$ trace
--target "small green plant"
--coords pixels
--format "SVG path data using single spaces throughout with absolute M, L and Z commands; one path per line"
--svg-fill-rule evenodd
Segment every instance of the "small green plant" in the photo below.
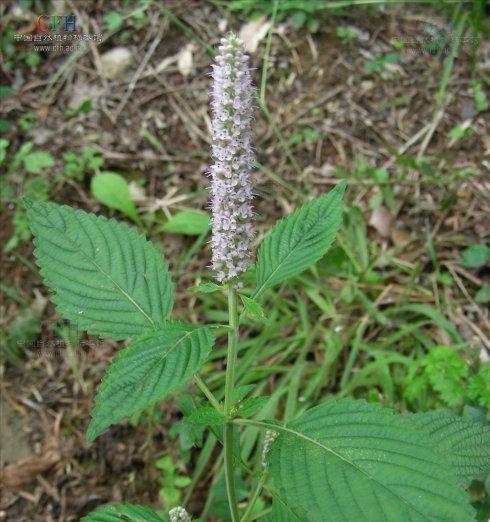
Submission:
M 218 292 L 227 300 L 226 323 L 191 323 L 171 318 L 174 301 L 173 281 L 159 247 L 122 223 L 53 203 L 26 200 L 29 224 L 34 235 L 35 255 L 44 281 L 60 314 L 91 334 L 130 342 L 111 363 L 97 393 L 86 437 L 91 443 L 112 425 L 165 400 L 193 379 L 200 393 L 192 409 L 184 408 L 184 425 L 198 427 L 192 436 L 203 430 L 223 444 L 218 479 L 227 495 L 222 518 L 235 522 L 257 520 L 257 505 L 263 504 L 260 521 L 337 522 L 360 520 L 371 522 L 450 520 L 469 522 L 475 515 L 463 486 L 489 471 L 490 431 L 481 424 L 473 423 L 443 411 L 403 416 L 379 405 L 355 400 L 328 400 L 308 409 L 302 409 L 282 423 L 263 412 L 273 398 L 251 393 L 262 384 L 259 379 L 243 387 L 236 384 L 247 351 L 240 348 L 246 315 L 267 316 L 261 304 L 263 296 L 315 266 L 332 244 L 342 223 L 342 199 L 347 184 L 340 182 L 329 192 L 308 202 L 276 223 L 260 243 L 255 264 L 254 288 L 247 295 L 242 286 L 252 262 L 252 165 L 251 129 L 253 96 L 250 73 L 241 43 L 232 33 L 223 40 L 213 71 L 213 164 L 210 169 L 212 180 L 212 261 L 217 283 L 207 282 L 193 291 Z M 83 522 L 118 520 L 157 522 L 163 520 L 157 513 L 140 505 L 106 506 L 84 517 Z M 224 389 L 213 392 L 202 368 L 212 355 L 216 358 L 223 333 L 227 338 L 223 363 L 226 369 Z M 182 506 L 174 507 L 166 500 L 171 522 L 189 522 L 192 518 Z M 245 433 L 260 429 L 261 443 L 242 452 Z M 166 460 L 163 466 L 175 483 L 175 471 Z M 246 476 L 254 485 L 253 492 L 241 487 Z
M 17 247 L 20 242 L 28 240 L 31 236 L 27 222 L 24 207 L 20 199 L 16 195 L 15 189 L 9 181 L 10 177 L 16 177 L 22 185 L 23 195 L 29 197 L 34 197 L 40 201 L 48 200 L 49 185 L 46 170 L 54 165 L 54 158 L 47 152 L 40 150 L 35 150 L 33 142 L 25 142 L 16 152 L 7 167 L 8 175 L 2 178 L 2 201 L 12 203 L 16 206 L 12 219 L 13 231 L 12 235 L 4 247 L 7 252 Z M 10 144 L 9 140 L 1 139 L 0 144 L 0 165 L 7 163 L 7 157 Z
M 4 162 L 7 156 L 7 151 L 10 144 L 10 141 L 6 139 L 0 139 L 0 164 L 1 166 Z
M 290 18 L 293 26 L 296 30 L 306 27 L 309 32 L 314 33 L 318 31 L 320 24 L 318 18 L 311 13 L 303 10 L 294 11 Z
M 32 303 L 28 303 L 13 289 L 4 285 L 0 285 L 0 292 L 6 296 L 17 302 L 21 309 L 8 325 L 8 329 L 4 329 L 0 330 L 0 360 L 8 362 L 12 364 L 20 364 L 21 357 L 27 349 L 32 349 L 41 329 L 41 317 L 46 301 L 40 294 L 36 294 L 36 297 Z
M 475 133 L 475 129 L 473 127 L 464 125 L 457 125 L 451 129 L 448 135 L 452 138 L 458 140 L 463 140 L 467 139 Z
M 111 32 L 116 31 L 122 27 L 124 22 L 124 16 L 120 13 L 116 11 L 111 11 L 104 15 L 104 20 L 107 31 Z
M 37 117 L 35 113 L 31 111 L 28 111 L 24 113 L 17 119 L 17 125 L 19 129 L 26 133 L 35 125 L 37 121 Z
M 52 167 L 54 164 L 54 158 L 47 152 L 40 150 L 33 150 L 34 146 L 33 142 L 27 142 L 21 146 L 19 150 L 16 153 L 10 166 L 10 170 L 16 171 L 22 168 L 29 174 L 40 174 L 44 169 Z
M 86 100 L 81 103 L 80 104 L 79 106 L 75 107 L 68 108 L 65 112 L 68 116 L 76 116 L 80 114 L 89 113 L 92 109 L 92 104 L 90 100 Z
M 370 73 L 379 72 L 383 78 L 383 73 L 390 67 L 388 66 L 398 63 L 400 60 L 400 55 L 395 52 L 391 52 L 378 56 L 365 64 L 364 70 L 366 73 Z
M 8 70 L 12 70 L 14 66 L 22 62 L 23 62 L 32 69 L 35 69 L 40 63 L 42 59 L 39 53 L 30 51 L 28 46 L 16 48 L 14 44 L 15 29 L 10 26 L 5 27 L 0 35 L 0 50 L 2 54 L 4 67 Z
M 358 31 L 356 31 L 353 27 L 345 26 L 347 27 L 341 26 L 340 26 L 336 28 L 336 34 L 339 38 L 344 44 L 348 44 L 357 39 L 358 37 Z
M 186 487 L 191 483 L 191 479 L 184 475 L 180 474 L 170 455 L 165 455 L 157 460 L 155 464 L 160 473 L 158 478 L 158 482 L 160 487 L 159 492 L 164 504 L 168 510 L 178 506 L 181 502 L 181 490 Z
M 95 172 L 103 166 L 104 161 L 102 157 L 98 155 L 94 149 L 90 148 L 85 148 L 79 155 L 71 152 L 64 153 L 63 157 L 65 164 L 64 174 L 69 177 L 72 177 L 80 181 L 82 181 L 87 172 Z
M 453 348 L 441 345 L 431 348 L 425 356 L 414 363 L 407 375 L 404 395 L 408 401 L 419 409 L 425 410 L 440 406 L 461 407 L 466 399 L 484 407 L 490 407 L 490 375 L 487 366 L 482 366 L 477 373 L 472 373 L 466 360 Z
M 466 268 L 472 269 L 476 269 L 486 266 L 490 261 L 490 246 L 483 244 L 475 244 L 470 246 L 464 250 L 461 256 L 461 264 Z
M 288 143 L 291 145 L 295 145 L 300 144 L 304 142 L 311 143 L 318 141 L 321 137 L 321 133 L 314 129 L 307 127 L 295 133 L 289 138 Z
M 483 284 L 479 289 L 475 295 L 475 300 L 478 304 L 479 303 L 485 304 L 490 303 L 490 285 L 486 284 Z
M 485 91 L 480 83 L 476 83 L 473 85 L 474 97 L 474 101 L 475 109 L 479 112 L 483 112 L 488 110 L 488 103 Z

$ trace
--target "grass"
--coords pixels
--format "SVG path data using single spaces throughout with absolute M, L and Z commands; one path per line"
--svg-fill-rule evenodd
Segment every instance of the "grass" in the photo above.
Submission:
M 237 377 L 239 386 L 260 381 L 254 394 L 270 394 L 270 401 L 259 416 L 274 417 L 287 421 L 299 415 L 311 405 L 325 397 L 355 396 L 384 403 L 402 411 L 412 407 L 404 395 L 407 377 L 422 356 L 439 343 L 440 333 L 448 339 L 448 344 L 461 348 L 467 359 L 470 354 L 458 331 L 446 315 L 446 309 L 454 303 L 424 303 L 434 295 L 427 289 L 429 281 L 437 279 L 438 265 L 433 262 L 428 270 L 418 263 L 410 269 L 397 267 L 389 257 L 382 262 L 389 270 L 378 271 L 376 267 L 385 254 L 368 241 L 358 243 L 358 237 L 364 237 L 365 231 L 355 219 L 344 228 L 341 241 L 316 269 L 281 288 L 278 293 L 265 295 L 264 307 L 268 312 L 265 322 L 245 318 L 239 351 L 240 363 Z M 219 294 L 202 294 L 192 308 L 211 322 L 224 320 L 214 310 L 222 308 L 225 298 Z M 258 461 L 261 444 L 256 430 L 251 429 L 244 434 L 241 458 L 260 473 Z M 222 398 L 224 372 L 212 367 L 205 377 L 216 397 Z M 393 303 L 388 300 L 390 285 L 387 281 L 398 278 L 406 279 L 408 283 Z M 201 460 L 192 481 L 194 488 L 207 466 Z M 212 360 L 219 360 L 225 353 L 225 346 L 214 351 Z M 444 283 L 436 282 L 439 294 L 444 295 Z M 205 454 L 211 460 L 213 452 L 206 446 Z M 448 405 L 435 399 L 440 406 Z M 204 274 L 194 274 L 197 279 Z M 464 405 L 461 395 L 459 405 Z M 189 499 L 192 489 L 186 493 Z

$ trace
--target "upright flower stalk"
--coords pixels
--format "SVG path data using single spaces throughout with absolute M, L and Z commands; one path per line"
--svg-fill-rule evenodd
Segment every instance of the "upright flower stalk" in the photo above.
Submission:
M 210 169 L 212 180 L 212 259 L 217 281 L 226 282 L 236 277 L 247 269 L 250 262 L 253 234 L 251 221 L 252 217 L 252 208 L 251 201 L 253 196 L 251 178 L 253 159 L 251 143 L 251 124 L 253 109 L 253 91 L 248 63 L 248 56 L 244 54 L 242 42 L 233 33 L 221 40 L 220 52 L 213 67 L 213 80 L 212 103 L 213 115 L 212 122 L 213 136 L 212 153 L 214 162 Z
M 247 269 L 250 263 L 253 234 L 251 221 L 253 212 L 251 203 L 253 196 L 251 177 L 253 158 L 251 143 L 251 124 L 253 109 L 253 90 L 248 62 L 248 56 L 244 54 L 242 42 L 232 32 L 222 39 L 216 62 L 213 66 L 212 117 L 213 138 L 212 153 L 214 162 L 210 169 L 212 201 L 212 259 L 217 281 L 228 284 L 229 327 L 224 409 L 230 419 L 233 407 L 233 393 L 238 342 L 237 277 Z M 227 492 L 233 522 L 239 522 L 239 516 L 233 470 L 233 425 L 228 421 L 224 427 L 224 464 Z

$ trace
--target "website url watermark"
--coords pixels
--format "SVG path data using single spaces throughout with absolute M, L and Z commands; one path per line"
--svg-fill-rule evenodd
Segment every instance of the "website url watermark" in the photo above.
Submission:
M 58 44 L 56 45 L 34 45 L 34 51 L 39 52 L 48 52 L 69 53 L 83 50 L 84 48 L 83 44 L 71 45 L 66 45 Z
M 72 344 L 68 347 L 65 341 L 61 339 L 43 340 L 39 339 L 34 341 L 18 341 L 17 346 L 25 353 L 30 353 L 36 358 L 57 359 L 61 359 L 71 354 L 82 355 L 92 350 L 100 349 L 101 341 L 96 339 L 95 340 L 87 339 L 78 341 Z

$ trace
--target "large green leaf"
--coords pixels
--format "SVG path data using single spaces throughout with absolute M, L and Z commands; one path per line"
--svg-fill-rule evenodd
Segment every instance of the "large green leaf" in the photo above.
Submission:
M 451 465 L 462 482 L 466 484 L 477 478 L 490 474 L 490 427 L 486 425 L 469 421 L 448 411 L 433 411 L 435 412 L 419 413 L 407 416 L 406 420 L 410 425 L 429 439 L 437 450 L 441 453 L 445 461 Z
M 34 235 L 35 255 L 45 284 L 55 293 L 53 300 L 62 316 L 74 322 L 80 328 L 92 333 L 119 339 L 137 336 L 164 323 L 172 308 L 173 300 L 173 287 L 166 263 L 155 246 L 131 228 L 106 218 L 52 203 L 34 203 L 26 201 L 28 222 Z
M 284 281 L 289 278 L 300 273 L 312 265 L 323 256 L 333 241 L 341 223 L 342 207 L 342 197 L 346 186 L 346 182 L 341 182 L 327 194 L 313 200 L 276 223 L 268 235 L 262 242 L 258 252 L 256 271 L 257 286 L 255 296 L 261 294 L 264 290 Z
M 206 360 L 212 347 L 213 339 L 211 332 L 207 327 L 178 322 L 165 324 L 161 329 L 144 334 L 123 350 L 119 354 L 109 367 L 96 395 L 96 405 L 92 413 L 92 418 L 87 431 L 87 439 L 90 443 L 107 427 L 163 399 L 170 393 L 187 382 Z
M 473 512 L 465 492 L 460 488 L 453 472 L 440 455 L 421 434 L 408 428 L 406 420 L 379 406 L 359 401 L 328 402 L 307 411 L 301 417 L 278 430 L 281 434 L 272 445 L 268 457 L 273 484 L 285 506 L 302 522 L 342 522 L 354 520 L 359 522 L 444 521 L 464 522 L 473 520 Z
M 280 497 L 274 496 L 274 493 L 272 492 L 273 496 L 272 507 L 272 512 L 265 516 L 260 518 L 260 522 L 303 522 L 303 519 L 299 518 L 289 506 L 282 501 Z
M 127 504 L 121 504 L 119 505 L 106 505 L 92 512 L 81 519 L 80 522 L 120 522 L 124 521 L 129 522 L 164 522 L 154 511 L 147 507 L 139 505 Z

